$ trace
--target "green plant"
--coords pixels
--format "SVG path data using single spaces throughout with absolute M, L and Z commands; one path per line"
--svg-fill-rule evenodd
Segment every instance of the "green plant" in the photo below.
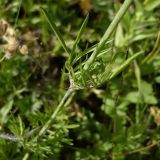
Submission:
M 105 44 L 111 35 L 114 31 L 119 22 L 120 21 L 127 10 L 132 1 L 133 0 L 126 0 L 109 27 L 104 35 L 101 39 L 97 46 L 95 48 L 92 54 L 85 62 L 81 62 L 77 68 L 78 68 L 75 73 L 73 66 L 73 61 L 77 62 L 76 58 L 82 56 L 77 54 L 75 50 L 85 27 L 88 19 L 88 15 L 82 25 L 76 39 L 72 49 L 70 53 L 61 35 L 56 26 L 52 21 L 49 16 L 47 12 L 43 9 L 42 10 L 47 20 L 57 37 L 64 49 L 69 55 L 69 59 L 66 63 L 66 67 L 68 70 L 68 72 L 70 80 L 70 86 L 57 108 L 53 113 L 49 120 L 47 122 L 43 127 L 39 135 L 41 136 L 49 126 L 55 118 L 65 103 L 65 102 L 75 90 L 85 87 L 93 87 L 88 85 L 91 85 L 85 83 L 89 80 L 83 79 L 85 86 L 82 87 L 81 84 L 77 84 L 77 82 L 80 83 L 81 79 L 79 81 L 79 78 L 84 77 L 89 78 L 91 84 L 95 84 L 96 86 L 101 85 L 102 82 L 96 82 L 95 80 L 100 78 L 97 76 L 94 81 L 92 77 L 91 71 L 89 69 L 91 65 L 96 69 L 99 69 L 93 66 L 97 66 L 94 62 L 98 55 L 104 47 Z M 106 75 L 106 69 L 110 74 L 108 78 L 107 75 L 103 81 L 103 82 L 109 79 L 109 80 L 113 78 L 118 74 L 127 66 L 138 56 L 143 52 L 141 52 L 136 54 L 124 62 L 121 66 L 116 69 L 112 71 L 111 70 L 111 69 L 108 71 L 108 66 L 107 69 L 106 67 L 104 72 Z M 81 54 L 84 55 L 83 51 Z M 109 64 L 104 64 L 107 65 Z

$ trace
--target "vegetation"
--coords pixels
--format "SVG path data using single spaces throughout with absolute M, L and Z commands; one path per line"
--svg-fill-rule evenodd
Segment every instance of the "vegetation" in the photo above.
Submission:
M 160 85 L 160 29 L 160 17 L 159 13 L 160 5 L 160 0 L 127 0 L 123 1 L 117 0 L 110 1 L 102 0 L 60 0 L 32 1 L 4 0 L 0 2 L 0 160 L 46 160 L 51 159 L 58 160 L 62 159 L 71 160 L 142 160 L 159 159 L 160 151 L 160 137 L 159 133 L 160 119 L 159 97 L 160 93 L 159 89 Z

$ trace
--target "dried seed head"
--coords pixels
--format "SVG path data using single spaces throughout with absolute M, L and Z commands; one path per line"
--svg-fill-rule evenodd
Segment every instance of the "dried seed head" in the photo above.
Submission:
M 8 23 L 4 20 L 1 20 L 0 23 L 0 36 L 3 36 L 6 32 L 8 27 Z
M 10 26 L 8 22 L 3 19 L 1 20 L 0 21 L 0 35 L 2 39 L 6 41 L 6 44 L 4 44 L 0 45 L 0 49 L 2 49 L 5 53 L 6 56 L 4 57 L 8 58 L 12 57 L 18 51 L 22 54 L 24 55 L 28 54 L 28 48 L 26 44 L 25 45 L 25 41 L 21 41 L 22 38 L 17 37 L 16 33 L 17 33 L 14 28 Z
M 14 28 L 12 28 L 8 22 L 6 20 L 2 19 L 0 21 L 0 36 L 7 36 L 5 37 L 12 36 L 16 36 L 16 32 Z
M 27 45 L 23 45 L 20 47 L 19 48 L 20 53 L 24 55 L 28 54 L 28 49 Z
M 156 107 L 157 106 L 152 106 L 150 109 L 150 114 L 153 116 L 154 120 L 154 121 L 159 128 L 160 124 L 160 108 Z
M 93 3 L 92 5 L 91 0 L 81 0 L 80 4 L 80 8 L 85 12 L 87 13 L 91 11 L 90 10 L 93 8 Z

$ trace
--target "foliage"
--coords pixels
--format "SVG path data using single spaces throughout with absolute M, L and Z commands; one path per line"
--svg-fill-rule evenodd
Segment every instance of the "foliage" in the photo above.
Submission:
M 128 160 L 159 159 L 160 152 L 159 147 L 160 138 L 159 134 L 160 116 L 159 102 L 160 66 L 160 36 L 159 23 L 160 18 L 159 14 L 160 4 L 159 0 L 125 0 L 124 3 L 118 0 L 113 2 L 104 0 L 80 0 L 76 1 L 72 0 L 20 1 L 14 0 L 11 2 L 7 0 L 2 0 L 0 6 L 0 78 L 0 160 L 13 159 L 21 159 L 25 160 L 30 159 L 50 159 L 101 160 L 105 159 L 122 160 Z

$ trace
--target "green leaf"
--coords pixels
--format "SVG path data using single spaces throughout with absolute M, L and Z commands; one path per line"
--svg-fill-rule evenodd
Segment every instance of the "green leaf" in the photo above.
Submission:
M 148 81 L 141 80 L 141 86 L 142 84 L 141 88 L 143 88 L 144 95 L 148 95 L 146 94 L 150 95 L 148 94 L 153 94 L 153 91 L 152 84 L 147 82 Z
M 80 40 L 82 33 L 83 35 L 84 29 L 85 29 L 89 18 L 89 14 L 88 14 L 85 19 L 84 22 L 83 22 L 78 34 L 73 46 L 71 53 L 71 57 L 70 61 L 72 64 L 72 62 L 75 57 L 75 50 Z
M 152 89 L 152 84 L 149 83 L 143 80 L 141 80 L 141 88 L 143 92 L 142 92 L 144 100 L 143 101 L 147 104 L 156 104 L 157 102 L 157 100 L 155 96 L 154 97 L 153 87 Z M 132 103 L 137 103 L 141 102 L 141 97 L 138 91 L 134 91 L 129 93 L 128 93 L 126 97 L 126 99 Z
M 131 40 L 132 43 L 138 41 L 142 41 L 142 40 L 151 38 L 156 37 L 156 34 L 154 33 L 146 33 L 144 34 L 143 32 L 142 34 L 138 34 L 138 35 L 133 37 Z
M 139 96 L 139 92 L 133 91 L 135 92 L 131 92 L 127 94 L 126 99 L 128 101 L 132 103 L 136 103 L 134 104 L 139 103 L 141 102 L 141 97 Z M 145 94 L 144 98 L 144 102 L 147 104 L 156 104 L 157 103 L 157 99 L 151 94 Z
M 116 75 L 117 75 L 126 67 L 135 59 L 143 53 L 141 50 L 140 52 L 139 52 L 135 54 L 129 58 L 122 64 L 120 66 L 113 70 L 109 78 L 110 79 L 114 78 Z
M 149 11 L 154 10 L 157 6 L 158 8 L 160 4 L 160 0 L 146 0 L 145 3 L 145 9 Z
M 115 103 L 113 99 L 107 98 L 106 102 L 105 100 L 105 105 L 102 105 L 102 110 L 108 115 L 112 118 L 114 118 L 116 114 L 116 112 Z
M 84 56 L 91 52 L 95 50 L 95 48 L 99 45 L 97 44 L 94 45 L 86 49 L 78 55 L 77 55 L 76 59 L 74 59 L 72 64 L 74 65 L 74 64 Z M 109 44 L 114 41 L 112 40 L 108 40 L 105 44 L 104 49 L 105 47 L 105 49 L 101 51 L 97 57 L 99 57 L 108 52 L 111 50 L 111 47 L 110 47 L 106 49 L 106 48 L 108 45 Z
M 56 25 L 55 26 L 55 22 L 54 24 L 50 17 L 47 11 L 43 8 L 41 8 L 42 12 L 44 15 L 52 30 L 55 34 L 62 46 L 67 53 L 70 54 L 69 50 L 66 45 L 64 40 L 63 40 L 62 36 L 59 31 Z
M 2 123 L 2 124 L 6 122 L 7 120 L 7 115 L 10 111 L 12 108 L 13 104 L 13 100 L 9 101 L 6 105 L 4 105 L 0 111 L 0 123 Z
M 159 83 L 160 85 L 160 76 L 159 76 L 155 77 L 156 84 L 157 83 Z
M 123 47 L 124 45 L 124 37 L 123 28 L 121 23 L 119 23 L 116 30 L 115 37 L 115 45 L 118 47 Z

